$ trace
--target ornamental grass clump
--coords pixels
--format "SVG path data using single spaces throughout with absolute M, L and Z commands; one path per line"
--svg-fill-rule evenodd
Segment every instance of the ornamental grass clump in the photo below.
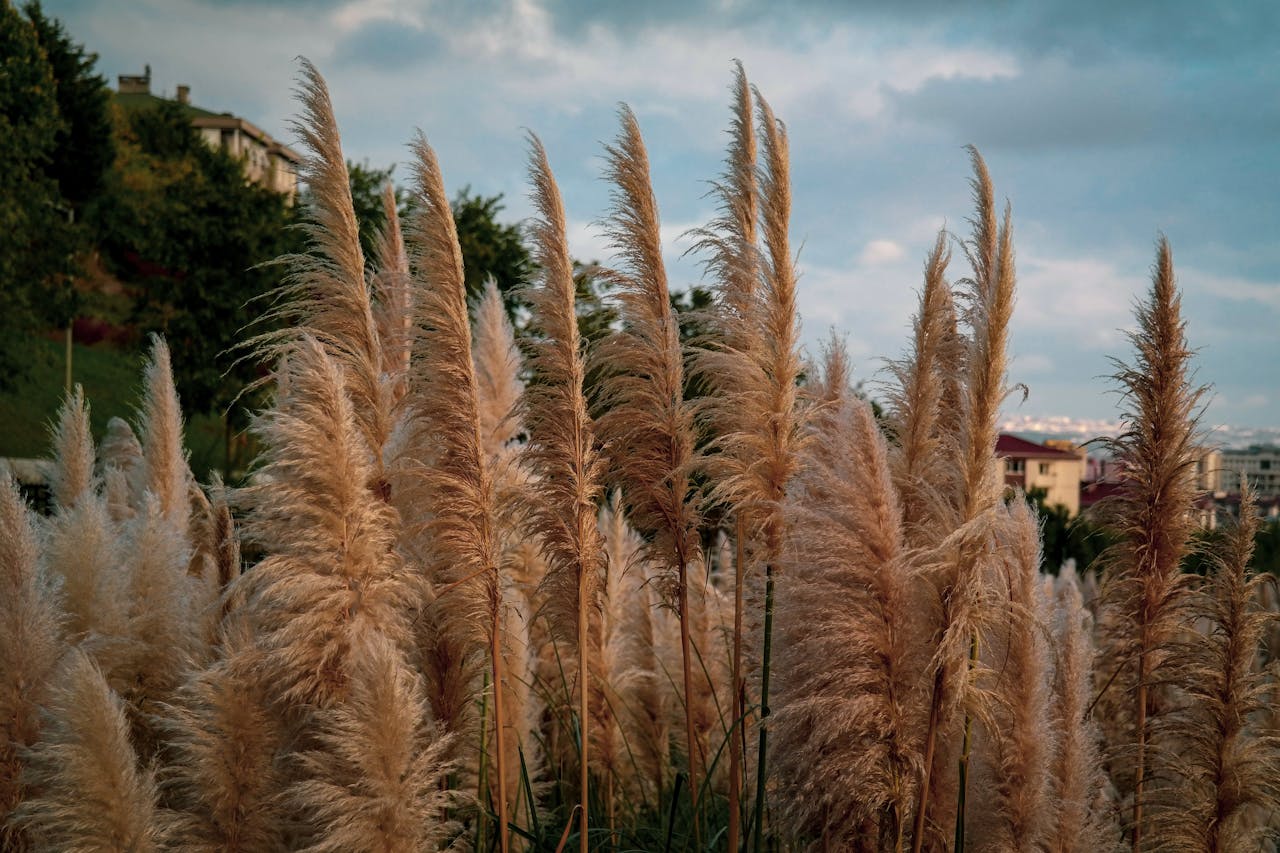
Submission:
M 490 281 L 469 304 L 466 267 L 440 164 L 421 134 L 413 144 L 413 213 L 402 225 L 390 186 L 373 256 L 365 258 L 334 111 L 324 79 L 304 60 L 301 92 L 308 251 L 279 259 L 289 274 L 240 356 L 261 361 L 263 402 L 252 423 L 260 454 L 245 483 L 200 483 L 187 462 L 182 412 L 164 339 L 151 341 L 134 424 L 114 418 L 96 444 L 84 393 L 71 391 L 51 428 L 50 511 L 37 516 L 12 478 L 0 480 L 0 845 L 6 850 L 203 851 L 916 850 L 947 851 L 1262 850 L 1280 839 L 1280 728 L 1277 715 L 1280 595 L 1249 567 L 1259 520 L 1246 487 L 1237 524 L 1196 537 L 1199 389 L 1166 240 L 1159 240 L 1151 290 L 1138 308 L 1134 361 L 1117 365 L 1126 429 L 1113 443 L 1122 475 L 1106 515 L 1114 547 L 1093 567 L 1045 566 L 1037 512 L 1001 475 L 997 416 L 1016 379 L 1006 374 L 1016 281 L 1012 227 L 981 156 L 970 148 L 975 212 L 964 240 L 943 230 L 928 252 L 906 351 L 884 371 L 882 412 L 837 337 L 819 359 L 804 352 L 797 310 L 801 282 L 791 239 L 788 135 L 736 64 L 726 166 L 711 188 L 718 214 L 694 234 L 714 298 L 691 317 L 673 308 L 649 153 L 629 107 L 603 161 L 612 201 L 600 228 L 613 256 L 591 272 L 604 281 L 611 327 L 587 343 L 561 196 L 541 142 L 529 136 L 534 278 L 513 298 Z

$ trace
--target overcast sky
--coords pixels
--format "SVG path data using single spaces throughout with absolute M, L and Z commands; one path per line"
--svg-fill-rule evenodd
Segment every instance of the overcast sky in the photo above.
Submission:
M 680 235 L 712 213 L 705 182 L 718 172 L 728 122 L 731 61 L 738 57 L 790 130 L 794 186 L 793 239 L 800 252 L 802 310 L 806 341 L 813 344 L 834 328 L 846 335 L 859 377 L 874 378 L 884 356 L 898 355 L 905 343 L 925 252 L 942 224 L 963 233 L 969 209 L 967 142 L 983 151 L 999 194 L 1012 203 L 1019 274 L 1011 379 L 1029 386 L 1027 401 L 1010 401 L 1008 415 L 1113 419 L 1118 403 L 1106 379 L 1109 355 L 1129 356 L 1124 336 L 1134 300 L 1145 291 L 1158 233 L 1171 240 L 1192 343 L 1200 348 L 1199 379 L 1215 386 L 1208 422 L 1244 426 L 1280 426 L 1280 3 L 1068 1 L 1051 3 L 893 2 L 652 1 L 605 4 L 582 0 L 488 0 L 484 2 L 131 0 L 124 2 L 46 1 L 45 7 L 100 56 L 99 69 L 111 79 L 152 65 L 154 92 L 189 83 L 196 105 L 242 115 L 288 142 L 298 55 L 310 58 L 328 78 L 348 157 L 382 167 L 404 159 L 410 134 L 420 127 L 438 152 L 449 187 L 505 194 L 512 221 L 527 216 L 524 128 L 540 134 L 562 186 L 577 257 L 608 260 L 593 224 L 605 207 L 600 144 L 615 135 L 617 102 L 633 106 L 646 138 L 675 287 L 698 280 Z

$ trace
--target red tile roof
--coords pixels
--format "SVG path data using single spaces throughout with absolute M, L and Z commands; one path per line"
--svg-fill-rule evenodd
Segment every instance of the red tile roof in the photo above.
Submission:
M 996 448 L 996 454 L 1000 457 L 1058 459 L 1080 459 L 1078 455 L 1070 452 L 1049 447 L 1008 434 L 1001 433 L 998 437 Z

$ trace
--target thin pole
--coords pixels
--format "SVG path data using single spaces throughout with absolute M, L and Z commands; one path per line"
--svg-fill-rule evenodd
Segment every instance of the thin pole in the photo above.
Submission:
M 744 571 L 744 526 L 740 518 L 736 520 L 734 581 L 735 595 L 732 678 L 734 723 L 741 731 L 731 731 L 730 750 L 729 810 L 728 842 L 727 847 L 729 853 L 738 853 L 739 849 L 742 772 L 741 768 L 743 747 L 746 729 L 744 693 L 742 678 L 743 575 Z
M 758 743 L 757 772 L 757 787 L 755 801 L 755 816 L 753 850 L 758 853 L 763 849 L 763 824 L 765 816 L 765 797 L 767 742 L 767 719 L 770 714 L 768 702 L 770 673 L 771 643 L 774 602 L 774 590 L 773 567 L 770 562 L 766 567 L 766 587 L 764 629 L 763 634 L 760 725 Z

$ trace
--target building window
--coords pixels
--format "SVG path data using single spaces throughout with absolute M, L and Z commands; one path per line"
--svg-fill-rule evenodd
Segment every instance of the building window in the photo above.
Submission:
M 1024 473 L 1024 459 L 1007 458 L 1005 462 L 1005 470 L 1007 474 L 1020 474 Z
M 1259 466 L 1261 470 L 1270 470 L 1271 466 L 1271 459 L 1263 459 L 1259 461 Z

